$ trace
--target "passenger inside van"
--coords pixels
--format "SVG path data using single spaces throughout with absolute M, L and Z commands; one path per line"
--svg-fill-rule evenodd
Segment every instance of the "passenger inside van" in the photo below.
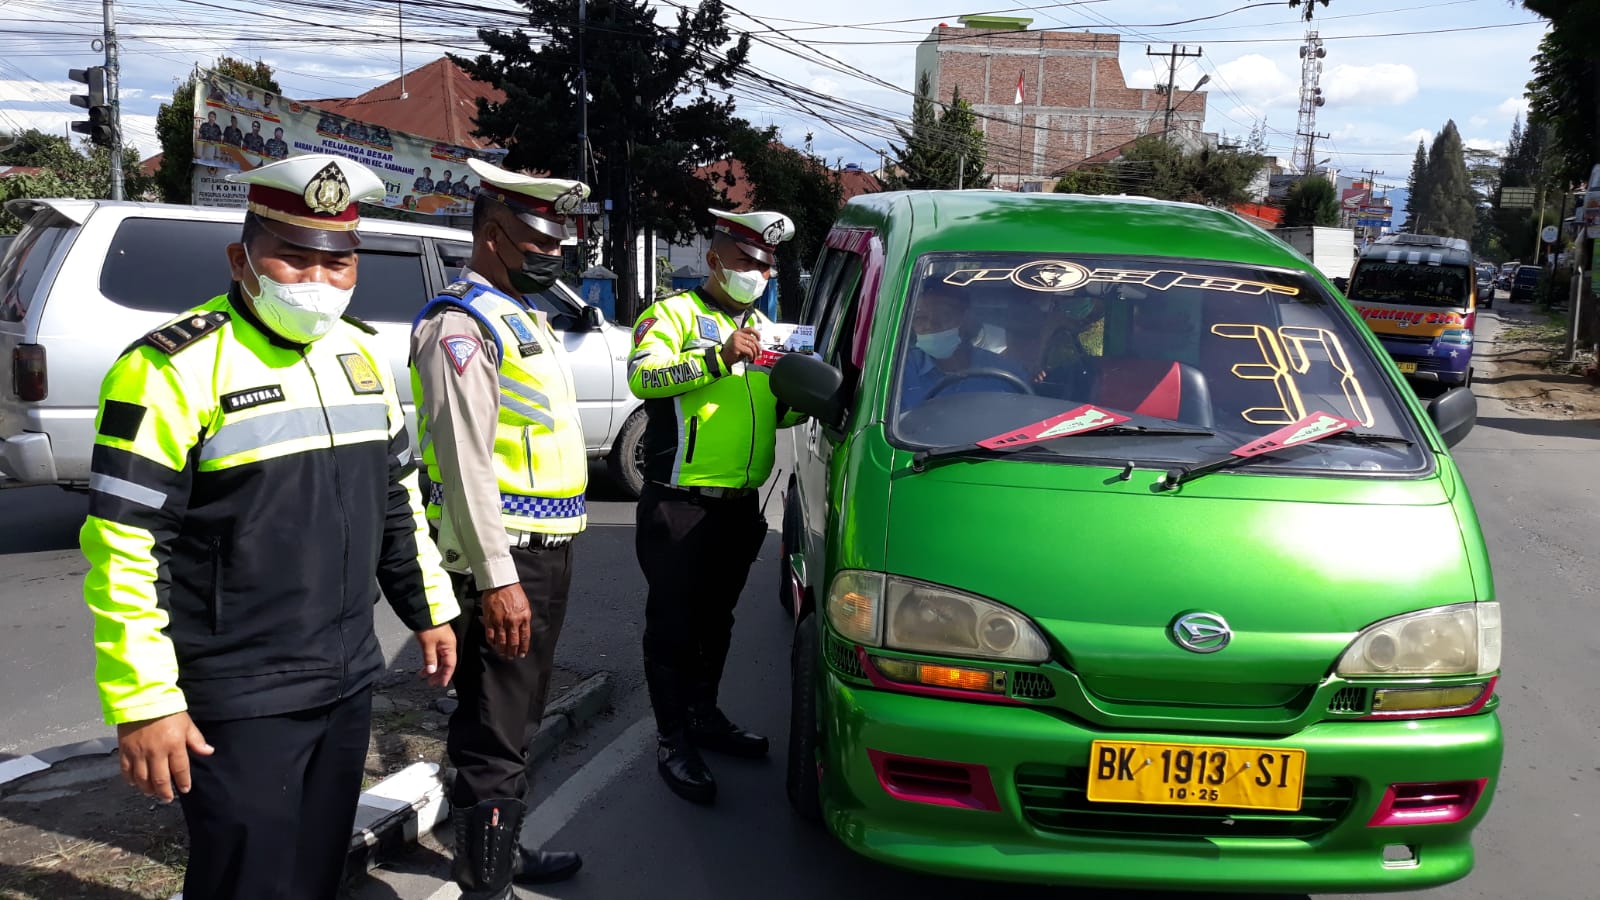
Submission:
M 975 323 L 969 316 L 971 305 L 963 290 L 946 285 L 935 284 L 925 287 L 916 304 L 912 320 L 913 344 L 902 371 L 901 410 L 921 405 L 931 397 L 947 393 L 984 391 L 1027 392 L 1030 379 L 1027 373 L 1005 356 L 975 345 L 970 336 L 983 333 L 981 321 Z

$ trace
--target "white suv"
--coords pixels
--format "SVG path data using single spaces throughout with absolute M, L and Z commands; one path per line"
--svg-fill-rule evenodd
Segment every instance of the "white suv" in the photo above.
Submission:
M 227 288 L 230 278 L 224 248 L 239 238 L 243 211 L 159 204 L 84 200 L 12 200 L 4 207 L 26 225 L 0 256 L 0 361 L 10 360 L 11 377 L 0 391 L 0 488 L 44 484 L 80 489 L 87 483 L 99 386 L 114 359 L 140 336 Z M 360 277 L 349 311 L 378 329 L 415 434 L 408 361 L 409 326 L 422 305 L 446 286 L 470 256 L 470 234 L 462 230 L 390 220 L 365 219 L 361 226 Z M 644 424 L 641 403 L 628 390 L 625 367 L 632 333 L 608 321 L 563 284 L 535 298 L 563 340 L 573 367 L 586 443 L 591 458 L 606 460 L 613 479 L 631 496 L 639 491 L 638 447 Z

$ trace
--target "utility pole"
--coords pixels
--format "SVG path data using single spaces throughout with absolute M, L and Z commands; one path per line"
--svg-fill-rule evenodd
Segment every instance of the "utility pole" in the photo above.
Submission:
M 103 0 L 104 42 L 108 95 L 107 99 L 111 114 L 111 140 L 109 150 L 111 199 L 115 201 L 124 200 L 124 188 L 120 125 L 120 107 L 118 83 L 119 70 L 115 26 L 114 0 Z
M 408 92 L 406 88 L 406 69 L 404 61 L 404 27 L 403 6 L 404 0 L 398 0 L 397 4 L 399 51 L 400 83 L 400 92 L 399 99 L 404 100 L 408 99 Z
M 1302 131 L 1296 134 L 1303 139 L 1303 152 L 1302 175 L 1307 176 L 1311 175 L 1315 167 L 1315 154 L 1314 147 L 1315 141 L 1330 139 L 1330 134 Z
M 588 183 L 588 165 L 589 159 L 587 125 L 587 79 L 584 44 L 587 4 L 586 0 L 578 0 L 577 52 L 578 56 L 578 95 L 579 119 L 578 150 L 578 173 L 577 180 Z
M 1169 76 L 1162 91 L 1165 96 L 1165 104 L 1163 123 L 1163 139 L 1170 143 L 1171 120 L 1174 110 L 1174 98 L 1176 74 L 1176 67 L 1179 59 L 1201 57 L 1204 49 L 1198 46 L 1194 52 L 1189 52 L 1186 46 L 1170 45 L 1167 52 L 1157 52 L 1147 45 L 1147 57 L 1156 56 L 1168 57 L 1169 67 Z

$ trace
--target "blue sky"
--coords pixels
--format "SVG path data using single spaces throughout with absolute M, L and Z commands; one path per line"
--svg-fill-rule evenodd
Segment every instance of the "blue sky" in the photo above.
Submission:
M 1207 129 L 1240 137 L 1264 118 L 1272 151 L 1292 156 L 1298 104 L 1299 45 L 1307 26 L 1282 0 L 1188 0 L 1184 2 L 1093 0 L 1050 4 L 1000 0 L 998 5 L 872 0 L 733 0 L 729 5 L 733 27 L 757 34 L 751 61 L 765 73 L 844 101 L 874 121 L 868 128 L 806 115 L 766 92 L 746 87 L 737 94 L 743 116 L 779 128 L 793 145 L 812 133 L 815 150 L 829 159 L 875 165 L 874 150 L 887 145 L 888 119 L 909 114 L 915 43 L 939 22 L 980 10 L 1033 18 L 1035 26 L 1122 34 L 1123 71 L 1135 87 L 1155 83 L 1145 47 L 1177 43 L 1203 47 L 1203 56 L 1179 69 L 1180 89 L 1209 74 Z M 1380 183 L 1403 184 L 1416 144 L 1453 118 L 1470 146 L 1502 147 L 1514 116 L 1526 109 L 1522 96 L 1543 27 L 1532 14 L 1505 0 L 1332 0 L 1314 20 L 1328 51 L 1321 83 L 1328 102 L 1319 112 L 1317 130 L 1330 135 L 1316 154 L 1347 173 L 1376 168 Z M 468 50 L 476 44 L 471 26 L 482 21 L 516 25 L 519 6 L 507 0 L 478 0 L 466 10 L 438 0 L 137 0 L 118 4 L 125 124 L 142 155 L 155 153 L 154 113 L 183 74 L 223 53 L 263 60 L 275 67 L 286 96 L 299 99 L 355 94 L 393 78 L 400 72 L 400 31 L 404 28 L 406 69 L 417 67 L 451 49 Z M 102 4 L 96 0 L 0 0 L 0 129 L 35 126 L 58 134 L 80 113 L 66 101 L 77 86 L 66 79 L 66 69 L 96 64 Z M 1384 37 L 1380 35 L 1443 29 L 1480 29 Z M 913 19 L 931 7 L 943 15 Z

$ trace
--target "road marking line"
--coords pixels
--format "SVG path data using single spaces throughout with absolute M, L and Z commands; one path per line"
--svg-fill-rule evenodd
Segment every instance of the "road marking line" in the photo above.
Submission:
M 529 814 L 523 833 L 523 846 L 541 847 L 569 824 L 591 799 L 600 793 L 640 755 L 645 751 L 654 735 L 654 716 L 646 715 L 635 722 L 571 776 L 552 794 Z M 426 900 L 457 900 L 461 894 L 455 883 L 445 883 Z M 519 896 L 536 900 L 547 896 L 519 886 Z

